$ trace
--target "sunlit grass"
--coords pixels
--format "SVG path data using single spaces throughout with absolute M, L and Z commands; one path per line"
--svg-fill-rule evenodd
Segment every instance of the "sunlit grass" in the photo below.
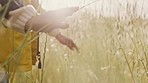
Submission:
M 29 80 L 33 83 L 67 83 L 148 83 L 148 54 L 147 56 L 148 35 L 147 31 L 148 25 L 147 26 L 148 20 L 143 18 L 136 15 L 134 8 L 134 5 L 132 11 L 127 6 L 126 10 L 129 12 L 127 17 L 123 17 L 119 15 L 115 17 L 107 17 L 103 15 L 104 10 L 103 9 L 99 15 L 97 11 L 95 13 L 91 13 L 89 9 L 85 9 L 80 11 L 72 16 L 66 20 L 70 25 L 69 29 L 62 31 L 62 33 L 71 38 L 75 41 L 79 48 L 79 53 L 71 51 L 66 47 L 62 45 L 56 40 L 54 38 L 50 37 L 45 34 L 40 35 L 40 49 L 42 57 L 42 61 L 44 65 L 42 71 L 37 69 L 38 68 L 34 68 L 31 75 L 35 78 L 29 77 L 28 73 L 21 75 L 15 76 L 19 79 Z M 39 71 L 41 72 L 39 75 Z
M 46 72 L 44 79 L 45 82 L 58 83 L 133 83 L 146 83 L 148 80 L 147 73 L 146 60 L 147 54 L 145 57 L 144 53 L 146 52 L 146 41 L 145 43 L 143 42 L 147 40 L 147 38 L 142 38 L 145 33 L 139 31 L 145 29 L 141 23 L 145 22 L 145 21 L 138 18 L 133 20 L 129 21 L 124 20 L 124 21 L 116 19 L 117 18 L 96 17 L 89 13 L 87 14 L 86 12 L 81 15 L 80 15 L 76 18 L 70 22 L 72 28 L 62 33 L 74 39 L 77 44 L 79 45 L 80 53 L 71 52 L 70 50 L 62 46 L 55 41 L 50 43 L 48 48 L 50 51 L 46 55 L 46 60 L 47 60 L 45 68 Z M 129 24 L 127 23 L 132 21 L 137 21 L 133 23 L 139 24 L 137 25 L 133 24 Z M 136 31 L 132 29 L 134 29 L 139 29 Z M 50 42 L 50 37 L 49 40 Z
M 144 83 L 148 82 L 147 71 L 147 65 L 146 67 L 147 61 L 147 34 L 145 28 L 146 30 L 147 24 L 147 20 L 141 18 L 137 16 L 133 17 L 134 13 L 128 15 L 130 19 L 126 19 L 126 18 L 122 20 L 120 17 L 114 18 L 104 17 L 99 15 L 95 16 L 95 14 L 91 14 L 87 10 L 82 13 L 78 15 L 73 15 L 75 16 L 67 21 L 70 21 L 71 28 L 63 33 L 74 39 L 77 44 L 79 45 L 80 53 L 75 53 L 70 51 L 64 47 L 64 48 L 56 42 L 49 45 L 52 46 L 48 48 L 50 51 L 49 57 L 48 59 L 48 55 L 46 60 L 48 60 L 45 71 L 49 73 L 49 75 L 45 76 L 45 81 L 48 82 L 48 81 L 52 83 Z

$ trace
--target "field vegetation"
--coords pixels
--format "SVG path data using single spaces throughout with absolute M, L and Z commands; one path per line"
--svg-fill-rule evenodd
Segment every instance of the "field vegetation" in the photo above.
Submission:
M 97 10 L 97 3 L 91 8 L 87 7 L 79 11 L 72 16 L 64 20 L 69 23 L 71 27 L 66 30 L 62 30 L 62 33 L 69 37 L 73 39 L 78 46 L 80 51 L 71 51 L 66 47 L 62 45 L 55 39 L 43 33 L 40 36 L 40 48 L 42 59 L 43 66 L 41 71 L 34 67 L 31 73 L 31 77 L 29 73 L 25 73 L 21 76 L 17 76 L 20 77 L 16 79 L 28 80 L 32 80 L 29 82 L 36 83 L 148 83 L 148 25 L 148 21 L 145 14 L 141 10 L 141 14 L 137 13 L 137 3 L 139 2 L 133 0 L 132 4 L 127 1 L 124 11 L 126 11 L 126 15 L 122 15 L 118 10 L 116 16 L 106 16 L 105 12 L 109 10 L 110 12 L 110 5 L 107 10 L 102 4 L 100 11 Z M 122 7 L 118 5 L 117 9 L 120 10 Z M 121 3 L 115 2 L 119 4 Z

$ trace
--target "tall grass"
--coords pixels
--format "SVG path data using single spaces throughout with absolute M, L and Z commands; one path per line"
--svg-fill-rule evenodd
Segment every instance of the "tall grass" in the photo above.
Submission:
M 65 20 L 70 24 L 70 28 L 61 32 L 75 41 L 79 48 L 79 53 L 71 51 L 66 47 L 62 45 L 56 40 L 54 38 L 50 37 L 45 34 L 40 35 L 40 49 L 42 57 L 42 61 L 44 66 L 41 72 L 36 68 L 32 70 L 33 74 L 31 75 L 36 76 L 33 80 L 30 76 L 27 78 L 32 80 L 29 82 L 36 83 L 41 83 L 39 82 L 46 83 L 148 83 L 148 58 L 147 51 L 148 39 L 147 41 L 148 35 L 147 31 L 148 25 L 147 26 L 148 20 L 142 17 L 144 13 L 140 16 L 137 13 L 137 1 L 133 0 L 132 5 L 128 0 L 125 7 L 126 15 L 121 16 L 120 10 L 122 5 L 118 5 L 117 16 L 105 16 L 107 11 L 111 11 L 110 7 L 107 9 L 101 6 L 100 11 L 97 7 L 100 2 L 96 3 L 94 11 L 89 11 L 92 9 L 87 8 L 80 11 L 75 14 L 71 17 Z M 18 78 L 22 79 L 27 75 L 23 73 L 23 76 Z M 120 2 L 114 0 L 115 3 L 120 4 Z M 103 5 L 106 3 L 102 1 Z M 110 1 L 110 4 L 114 2 Z M 37 76 L 40 72 L 42 73 Z
M 89 12 L 89 9 L 84 10 L 80 12 L 78 12 L 78 15 L 74 15 L 72 18 L 68 19 L 69 24 L 70 22 L 71 27 L 70 29 L 62 33 L 74 39 L 77 44 L 79 45 L 80 53 L 76 53 L 72 52 L 67 49 L 62 49 L 66 47 L 63 47 L 55 41 L 51 39 L 51 43 L 50 43 L 48 48 L 51 52 L 46 54 L 48 55 L 46 58 L 47 61 L 45 71 L 46 69 L 49 75 L 46 75 L 44 79 L 45 82 L 54 83 L 148 83 L 147 70 L 147 32 L 145 32 L 147 28 L 147 20 L 142 18 L 137 15 L 136 7 L 136 2 L 134 2 L 134 6 L 127 2 L 126 12 L 127 10 L 127 16 L 123 17 L 118 13 L 118 16 L 114 17 L 107 17 L 102 14 L 99 15 L 98 12 L 93 13 Z M 100 12 L 107 11 L 103 9 L 103 11 L 98 11 Z

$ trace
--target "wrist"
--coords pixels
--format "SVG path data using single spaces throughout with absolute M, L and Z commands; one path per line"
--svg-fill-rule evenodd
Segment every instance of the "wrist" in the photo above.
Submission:
M 57 40 L 62 36 L 60 32 L 59 35 L 58 33 L 55 37 Z
M 56 37 L 59 33 L 60 35 L 60 30 L 59 29 L 55 29 L 49 33 L 47 33 L 51 36 Z

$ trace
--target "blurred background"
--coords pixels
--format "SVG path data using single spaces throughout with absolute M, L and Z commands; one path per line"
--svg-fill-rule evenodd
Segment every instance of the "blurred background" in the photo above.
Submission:
M 43 67 L 41 71 L 41 78 L 36 77 L 35 80 L 41 79 L 43 83 L 148 83 L 148 24 L 148 11 L 147 13 L 148 5 L 148 0 L 99 0 L 89 5 L 75 13 L 71 16 L 63 20 L 70 24 L 70 28 L 65 30 L 61 30 L 62 33 L 74 40 L 74 42 L 79 46 L 79 52 L 69 50 L 68 48 L 62 45 L 55 39 L 44 34 L 40 35 L 40 49 L 42 57 Z M 66 7 L 77 6 L 81 7 L 89 3 L 93 2 L 93 0 L 40 0 L 40 3 L 43 8 L 47 10 L 51 10 Z M 34 73 L 38 73 L 38 70 L 34 68 Z

